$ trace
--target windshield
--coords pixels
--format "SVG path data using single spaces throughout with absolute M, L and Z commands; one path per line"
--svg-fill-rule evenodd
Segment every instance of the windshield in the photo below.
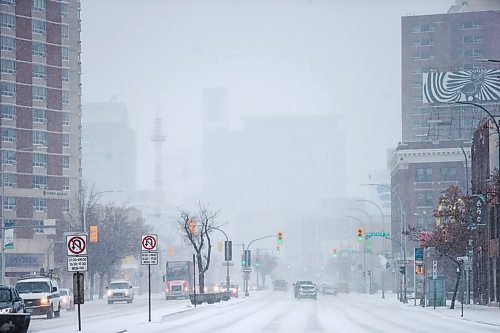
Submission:
M 127 289 L 129 288 L 129 284 L 127 283 L 120 283 L 116 282 L 118 283 L 110 283 L 108 287 L 108 289 Z
M 66 290 L 62 290 L 61 288 L 60 293 L 60 295 L 63 296 L 68 295 L 68 292 Z
M 167 280 L 188 280 L 189 278 L 189 271 L 186 264 L 181 263 L 177 264 L 178 263 L 172 263 L 174 264 L 169 263 L 167 267 L 166 276 Z
M 0 289 L 0 302 L 8 302 L 12 301 L 12 297 L 11 293 L 9 289 Z
M 20 294 L 27 293 L 49 293 L 51 292 L 49 283 L 44 282 L 18 282 L 16 286 L 16 288 Z

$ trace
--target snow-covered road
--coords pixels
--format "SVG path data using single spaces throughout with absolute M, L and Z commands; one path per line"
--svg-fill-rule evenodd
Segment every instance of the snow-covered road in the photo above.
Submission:
M 211 305 L 204 305 L 194 308 L 186 301 L 166 301 L 157 296 L 153 302 L 152 322 L 148 322 L 147 299 L 139 299 L 133 304 L 123 304 L 107 305 L 102 301 L 84 305 L 89 306 L 83 316 L 83 332 L 135 332 L 139 333 L 182 332 L 288 332 L 350 332 L 389 333 L 410 332 L 421 333 L 450 331 L 456 333 L 479 333 L 500 332 L 500 327 L 494 320 L 487 324 L 480 323 L 465 313 L 464 319 L 460 317 L 460 312 L 455 310 L 424 308 L 407 304 L 398 303 L 391 295 L 383 301 L 379 295 L 342 294 L 338 296 L 319 296 L 317 301 L 311 300 L 296 300 L 291 293 L 275 292 L 255 293 L 248 298 L 242 298 Z M 68 314 L 64 313 L 62 318 L 51 320 L 33 318 L 30 332 L 77 332 L 75 313 Z M 489 316 L 500 316 L 500 309 L 489 309 L 489 315 L 483 313 L 483 320 Z

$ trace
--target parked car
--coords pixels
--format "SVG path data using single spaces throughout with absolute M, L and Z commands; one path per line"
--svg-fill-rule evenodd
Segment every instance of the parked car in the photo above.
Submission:
M 332 284 L 323 284 L 321 288 L 321 291 L 323 295 L 337 295 L 337 287 Z
M 60 291 L 61 305 L 61 309 L 67 309 L 65 310 L 70 311 L 75 308 L 74 301 L 74 296 L 71 290 L 63 288 L 61 288 Z
M 273 283 L 273 291 L 285 291 L 285 293 L 288 289 L 288 284 L 285 280 L 281 279 L 275 279 Z
M 303 298 L 311 298 L 315 300 L 317 299 L 317 289 L 315 285 L 311 283 L 302 283 L 299 288 L 297 297 L 299 300 Z
M 107 298 L 108 304 L 112 304 L 115 302 L 123 302 L 132 303 L 134 298 L 134 292 L 131 283 L 125 280 L 116 280 L 110 282 L 106 288 L 107 290 Z
M 306 280 L 299 280 L 293 284 L 294 290 L 294 297 L 297 298 L 298 298 L 299 290 L 301 285 L 303 284 L 314 285 L 312 281 Z
M 229 285 L 229 289 L 231 293 L 231 297 L 238 297 L 239 287 L 237 284 L 232 281 L 231 281 Z M 227 290 L 227 285 L 225 281 L 224 281 L 220 283 L 219 287 L 219 291 L 223 292 Z
M 23 300 L 20 296 L 18 292 L 15 287 L 7 285 L 0 285 L 0 313 L 21 313 L 25 312 L 25 305 Z
M 54 317 L 59 317 L 61 308 L 59 289 L 58 280 L 51 276 L 39 276 L 35 277 L 29 277 L 18 281 L 16 285 L 17 290 L 23 299 L 25 304 L 25 312 L 31 313 L 33 315 L 46 315 L 48 320 Z

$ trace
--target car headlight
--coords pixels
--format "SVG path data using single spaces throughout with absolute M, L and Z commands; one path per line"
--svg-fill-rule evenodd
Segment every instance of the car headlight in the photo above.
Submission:
M 46 305 L 50 303 L 49 302 L 48 298 L 42 298 L 40 301 L 40 302 L 42 305 Z
M 112 291 L 108 291 L 107 294 L 108 297 L 111 297 L 113 295 Z
M 65 298 L 64 298 L 60 300 L 62 301 L 61 302 L 64 304 L 68 302 L 69 301 Z
M 219 287 L 217 286 L 215 286 L 214 289 L 215 292 L 219 292 Z
M 128 290 L 124 292 L 125 297 L 126 296 L 129 296 L 129 291 Z
M 9 313 L 13 312 L 13 310 L 10 306 L 9 308 L 5 308 L 0 310 L 0 313 Z

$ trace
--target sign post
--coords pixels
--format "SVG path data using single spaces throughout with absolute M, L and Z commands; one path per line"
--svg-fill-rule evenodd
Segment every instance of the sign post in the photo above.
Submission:
M 78 305 L 78 330 L 81 331 L 81 312 L 80 305 L 84 303 L 84 275 L 80 272 L 86 272 L 88 269 L 87 242 L 87 234 L 73 234 L 71 235 L 67 235 L 67 268 L 68 272 L 74 272 L 73 277 L 74 303 Z
M 437 270 L 437 261 L 434 260 L 433 263 L 432 271 L 432 275 L 434 286 L 434 301 L 433 307 L 435 310 L 436 306 L 436 301 L 437 295 L 436 288 Z
M 149 318 L 149 322 L 151 322 L 151 265 L 158 265 L 158 250 L 157 252 L 158 236 L 155 234 L 145 234 L 141 236 L 141 265 L 148 265 L 148 300 Z

